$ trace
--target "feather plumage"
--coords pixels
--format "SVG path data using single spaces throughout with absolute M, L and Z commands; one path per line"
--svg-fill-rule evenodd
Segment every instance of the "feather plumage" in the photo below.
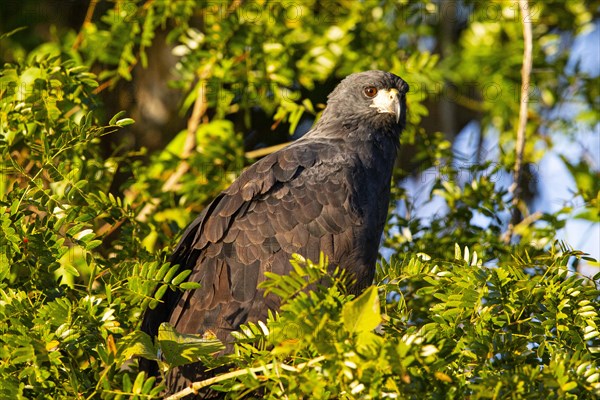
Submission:
M 245 170 L 235 182 L 212 202 L 186 230 L 171 259 L 181 269 L 192 269 L 189 280 L 201 283 L 200 289 L 183 292 L 168 292 L 158 307 L 145 313 L 141 329 L 155 336 L 161 322 L 169 322 L 181 333 L 202 333 L 210 330 L 226 343 L 231 342 L 230 332 L 248 321 L 265 320 L 268 310 L 278 306 L 278 301 L 272 294 L 265 298 L 257 286 L 266 271 L 284 273 L 290 270 L 289 260 L 294 251 L 316 260 L 321 251 L 328 255 L 331 265 L 342 266 L 355 276 L 355 285 L 349 289 L 357 293 L 372 282 L 379 243 L 387 213 L 391 176 L 400 134 L 404 122 L 406 83 L 395 75 L 380 71 L 369 71 L 347 77 L 329 96 L 328 105 L 316 126 L 303 138 L 283 149 L 267 156 Z M 394 115 L 380 113 L 370 105 L 372 101 L 362 93 L 366 86 L 397 90 L 402 102 L 400 124 Z M 168 391 L 175 392 L 205 373 L 201 365 L 193 364 L 174 369 L 167 376 Z

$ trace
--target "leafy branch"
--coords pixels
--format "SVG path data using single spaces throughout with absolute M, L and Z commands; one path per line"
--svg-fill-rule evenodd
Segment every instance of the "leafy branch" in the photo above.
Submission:
M 325 356 L 319 356 L 306 362 L 296 365 L 290 365 L 280 362 L 276 362 L 257 367 L 247 368 L 233 371 L 216 376 L 205 380 L 192 383 L 189 387 L 165 398 L 165 400 L 175 400 L 183 398 L 191 394 L 197 394 L 200 389 L 209 387 L 214 384 L 246 375 L 252 375 L 258 373 L 265 373 L 270 370 L 276 370 L 280 369 L 295 373 L 301 373 L 304 368 L 316 365 L 325 360 Z

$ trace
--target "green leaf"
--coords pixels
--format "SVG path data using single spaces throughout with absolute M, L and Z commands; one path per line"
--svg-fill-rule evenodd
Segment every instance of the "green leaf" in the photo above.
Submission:
M 184 281 L 192 272 L 191 268 L 187 270 L 185 270 L 180 273 L 175 277 L 172 279 L 171 284 L 176 285 L 178 285 Z
M 137 394 L 143 393 L 142 392 L 142 388 L 144 383 L 145 373 L 143 372 L 139 372 L 133 384 L 132 393 Z
M 575 389 L 577 386 L 577 382 L 573 381 L 566 383 L 565 384 L 561 386 L 561 389 L 566 392 Z
M 163 353 L 165 361 L 172 367 L 178 366 L 198 361 L 203 357 L 211 355 L 219 351 L 224 349 L 224 345 L 216 338 L 206 339 L 197 334 L 181 334 L 176 331 L 173 326 L 167 323 L 162 323 L 159 328 L 158 339 L 158 344 Z
M 132 386 L 132 384 L 130 376 L 126 373 L 124 374 L 123 375 L 122 381 L 123 385 L 123 391 L 127 392 L 131 392 Z
M 135 123 L 135 121 L 133 119 L 129 118 L 122 118 L 124 119 L 117 120 L 115 123 L 116 126 L 122 127 L 130 125 Z
M 156 291 L 154 295 L 154 298 L 159 300 L 162 299 L 162 298 L 166 292 L 168 290 L 169 286 L 168 284 L 162 284 Z
M 166 274 L 162 279 L 165 282 L 170 282 L 178 271 L 179 269 L 179 265 L 177 264 L 171 266 Z M 190 272 L 192 271 L 190 270 L 189 270 Z
M 196 282 L 183 282 L 178 286 L 182 289 L 186 290 L 190 290 L 197 289 L 201 287 L 200 283 Z
M 370 331 L 376 328 L 382 322 L 377 286 L 371 286 L 357 298 L 344 305 L 342 311 L 342 317 L 345 329 L 349 332 L 356 333 L 366 331 Z
M 153 340 L 147 333 L 137 330 L 131 333 L 122 339 L 123 345 L 122 356 L 124 361 L 135 356 L 140 356 L 152 360 L 157 360 L 158 347 L 153 344 Z
M 121 116 L 122 116 L 127 112 L 123 110 L 121 111 L 120 111 L 116 114 L 110 119 L 109 124 L 110 126 L 114 126 L 117 122 Z

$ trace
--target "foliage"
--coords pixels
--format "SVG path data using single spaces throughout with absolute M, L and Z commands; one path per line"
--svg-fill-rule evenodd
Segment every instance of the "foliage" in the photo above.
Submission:
M 506 235 L 510 203 L 508 175 L 514 161 L 513 141 L 518 105 L 514 89 L 520 82 L 520 19 L 511 2 L 468 2 L 454 21 L 461 26 L 456 41 L 439 52 L 427 43 L 444 35 L 444 2 L 249 2 L 137 1 L 90 2 L 91 18 L 74 29 L 58 22 L 45 39 L 30 28 L 0 33 L 0 154 L 0 397 L 13 399 L 102 398 L 159 398 L 162 385 L 139 371 L 136 355 L 156 359 L 160 347 L 164 368 L 199 359 L 209 366 L 229 366 L 212 387 L 235 398 L 256 396 L 299 398 L 597 398 L 600 394 L 599 275 L 591 279 L 578 275 L 576 264 L 595 260 L 554 239 L 570 217 L 598 222 L 599 191 L 597 173 L 589 159 L 562 155 L 575 183 L 574 202 L 555 212 L 529 213 L 526 205 L 512 241 Z M 294 134 L 317 118 L 331 86 L 347 73 L 372 68 L 391 70 L 410 80 L 409 127 L 401 142 L 429 182 L 424 203 L 412 198 L 405 186 L 409 167 L 398 168 L 384 251 L 393 256 L 380 264 L 375 284 L 356 298 L 346 292 L 344 273 L 322 259 L 317 262 L 295 258 L 290 276 L 268 276 L 263 288 L 282 298 L 283 307 L 265 322 L 248 324 L 236 334 L 236 353 L 216 358 L 210 355 L 222 347 L 213 338 L 182 335 L 164 325 L 156 343 L 138 330 L 142 310 L 156 306 L 167 289 L 190 290 L 197 286 L 167 260 L 179 233 L 245 164 L 242 132 L 257 128 L 256 109 L 264 111 L 273 125 Z M 575 35 L 589 28 L 594 15 L 583 1 L 551 2 L 535 3 L 529 16 L 535 25 L 535 71 L 549 71 L 533 78 L 525 162 L 536 164 L 561 136 L 574 137 L 579 129 L 597 127 L 598 79 L 570 65 L 568 48 Z M 158 153 L 120 145 L 107 151 L 110 137 L 120 139 L 134 122 L 127 112 L 112 112 L 105 94 L 150 66 L 148 53 L 162 32 L 177 58 L 172 85 L 181 95 L 180 113 L 189 123 Z M 421 128 L 435 102 L 449 100 L 478 113 L 482 133 L 498 136 L 499 157 L 472 162 L 457 157 L 447 136 Z M 26 11 L 48 2 L 24 0 L 22 12 L 10 16 L 11 29 L 40 23 Z M 556 116 L 556 108 L 574 100 L 578 105 L 572 117 Z M 418 214 L 419 207 L 443 204 L 433 217 Z
M 218 377 L 213 388 L 227 393 L 228 398 L 240 398 L 256 390 L 265 398 L 445 398 L 593 398 L 600 393 L 600 374 L 598 354 L 600 350 L 599 316 L 597 310 L 600 287 L 592 281 L 569 273 L 567 265 L 570 257 L 581 257 L 578 253 L 554 248 L 547 254 L 534 258 L 520 259 L 494 266 L 485 266 L 476 253 L 456 245 L 454 259 L 434 260 L 426 254 L 394 257 L 390 263 L 382 265 L 378 272 L 378 286 L 372 286 L 356 298 L 345 293 L 343 271 L 330 272 L 324 258 L 317 265 L 298 256 L 293 263 L 295 271 L 289 276 L 270 275 L 262 287 L 284 298 L 281 311 L 270 317 L 266 324 L 246 324 L 235 336 L 237 340 L 235 353 L 225 358 L 234 365 L 233 372 Z M 315 291 L 303 291 L 322 279 L 326 282 Z

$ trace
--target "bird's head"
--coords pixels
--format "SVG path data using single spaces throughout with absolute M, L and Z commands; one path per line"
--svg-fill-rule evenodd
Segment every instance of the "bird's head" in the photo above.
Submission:
M 399 77 L 391 73 L 377 70 L 352 74 L 345 78 L 328 97 L 327 107 L 323 113 L 322 120 L 328 124 L 342 126 L 351 130 L 362 131 L 369 130 L 386 131 L 398 133 L 404 128 L 406 116 L 406 103 L 405 96 L 409 88 L 407 83 Z

